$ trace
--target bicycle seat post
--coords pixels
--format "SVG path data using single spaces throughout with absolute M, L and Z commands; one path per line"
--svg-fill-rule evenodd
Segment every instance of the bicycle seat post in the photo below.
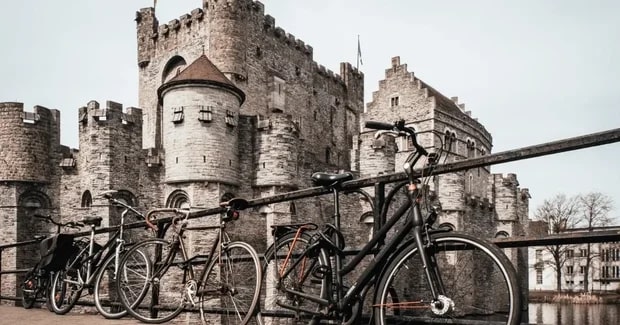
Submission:
M 334 208 L 334 213 L 333 217 L 334 221 L 334 225 L 339 232 L 340 230 L 340 221 L 339 200 L 339 192 L 337 187 L 332 187 L 333 198 Z M 340 243 L 336 242 L 337 246 Z

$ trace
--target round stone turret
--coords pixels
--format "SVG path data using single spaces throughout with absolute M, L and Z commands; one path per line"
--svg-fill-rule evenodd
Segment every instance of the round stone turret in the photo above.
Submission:
M 268 120 L 258 121 L 257 134 L 255 138 L 256 157 L 257 165 L 255 186 L 279 186 L 297 189 L 299 180 L 298 167 L 301 142 L 299 135 L 300 132 L 292 119 L 290 115 L 278 113 L 270 116 Z
M 37 182 L 45 183 L 50 182 L 52 161 L 54 157 L 54 152 L 59 146 L 59 121 L 60 113 L 56 110 L 52 110 L 36 105 L 33 112 L 24 112 L 22 103 L 0 103 L 0 181 L 14 181 Z
M 158 89 L 158 94 L 162 108 L 162 133 L 165 158 L 165 183 L 211 181 L 233 184 L 239 184 L 238 137 L 238 118 L 240 107 L 245 98 L 244 93 L 228 80 L 223 73 L 203 54 L 195 61 Z

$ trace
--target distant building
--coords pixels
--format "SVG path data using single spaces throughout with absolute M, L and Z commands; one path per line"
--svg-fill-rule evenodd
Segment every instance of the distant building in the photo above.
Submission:
M 561 259 L 563 263 L 561 269 L 561 291 L 580 292 L 585 291 L 585 274 L 588 273 L 588 281 L 589 291 L 596 292 L 620 292 L 620 242 L 612 242 L 608 243 L 598 243 L 569 245 L 563 246 Z M 529 290 L 557 291 L 556 271 L 552 255 L 549 250 L 544 247 L 530 247 L 528 251 L 529 277 Z M 593 227 L 592 231 L 620 231 L 620 226 L 610 226 L 608 227 Z M 584 228 L 577 228 L 573 229 L 567 229 L 562 233 L 580 233 L 591 231 Z M 586 264 L 588 257 L 591 261 L 589 271 L 586 272 Z

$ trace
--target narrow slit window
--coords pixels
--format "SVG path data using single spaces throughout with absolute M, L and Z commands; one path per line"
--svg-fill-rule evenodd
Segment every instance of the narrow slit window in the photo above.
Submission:
M 225 120 L 227 125 L 235 127 L 237 124 L 234 111 L 228 110 L 226 112 L 226 118 Z
M 390 107 L 394 107 L 399 106 L 399 97 L 397 96 L 393 96 L 395 97 L 391 97 L 390 102 Z
M 203 122 L 210 122 L 212 121 L 212 117 L 213 111 L 214 111 L 213 106 L 201 106 L 198 119 Z
M 183 107 L 182 106 L 180 107 L 174 107 L 173 110 L 173 123 L 180 123 L 183 121 L 184 117 Z

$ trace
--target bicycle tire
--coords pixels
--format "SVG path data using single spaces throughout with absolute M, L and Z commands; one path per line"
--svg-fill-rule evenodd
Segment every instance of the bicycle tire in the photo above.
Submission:
M 279 317 L 298 318 L 298 316 L 304 320 L 294 322 L 301 324 L 313 322 L 311 315 L 298 315 L 292 310 L 282 307 L 278 303 L 310 310 L 318 311 L 320 307 L 317 303 L 292 295 L 285 293 L 278 289 L 278 269 L 281 269 L 296 237 L 295 248 L 293 254 L 303 252 L 313 240 L 311 235 L 304 231 L 299 235 L 294 231 L 283 235 L 267 249 L 264 255 L 263 272 L 264 283 L 260 311 L 262 318 L 273 317 Z M 330 282 L 331 274 L 331 268 L 327 254 L 323 249 L 316 257 L 312 258 L 311 264 L 313 269 L 321 265 L 326 267 L 326 273 L 323 278 L 317 278 L 311 275 L 301 282 L 289 278 L 281 280 L 281 285 L 291 289 L 311 294 L 321 298 L 326 299 L 328 292 L 327 288 Z M 299 276 L 302 272 L 295 270 L 295 274 L 289 274 Z M 278 265 L 273 264 L 276 257 L 278 257 Z
M 185 294 L 184 271 L 182 266 L 185 261 L 181 254 L 169 251 L 171 245 L 169 241 L 162 239 L 155 238 L 139 242 L 123 254 L 119 267 L 128 271 L 128 277 L 117 277 L 116 287 L 120 289 L 119 295 L 121 304 L 131 316 L 145 323 L 157 324 L 169 321 L 176 317 L 183 311 L 185 303 Z M 169 256 L 168 252 L 173 259 L 179 257 L 170 264 L 160 258 Z M 138 261 L 145 256 L 149 262 L 150 268 Z M 134 292 L 133 288 L 143 288 Z
M 124 317 L 129 312 L 122 306 L 116 285 L 117 283 L 115 276 L 116 256 L 112 255 L 104 262 L 98 271 L 94 284 L 94 299 L 95 305 L 98 311 L 104 318 L 111 319 L 116 319 Z M 120 268 L 120 263 L 118 263 L 119 266 L 116 272 L 116 276 L 123 276 L 126 278 L 128 275 L 128 270 Z M 145 282 L 143 290 L 147 289 Z M 120 262 L 122 255 L 120 255 L 118 261 Z M 148 263 L 145 256 L 145 263 Z
M 445 318 L 456 319 L 460 322 L 468 320 L 477 321 L 493 321 L 504 324 L 515 325 L 520 324 L 521 312 L 521 295 L 515 269 L 502 251 L 492 243 L 463 233 L 451 232 L 431 235 L 431 247 L 428 254 L 435 260 L 445 289 L 444 296 L 439 300 L 443 303 L 432 308 L 429 303 L 432 298 L 415 243 L 411 242 L 391 261 L 379 280 L 373 305 L 376 325 L 401 324 L 419 321 L 446 321 Z M 502 294 L 507 296 L 498 297 Z
M 38 271 L 36 267 L 29 271 L 26 275 L 20 286 L 22 295 L 21 296 L 22 308 L 29 309 L 33 307 L 36 301 L 36 297 L 41 290 L 42 289 L 38 287 L 39 283 L 36 273 Z
M 72 309 L 79 299 L 84 288 L 80 273 L 82 266 L 78 260 L 88 258 L 88 249 L 83 249 L 81 253 L 72 258 L 70 258 L 65 269 L 58 271 L 53 278 L 49 294 L 52 310 L 55 314 L 62 315 L 68 313 Z
M 198 294 L 200 305 L 201 319 L 204 323 L 215 323 L 231 325 L 244 325 L 250 323 L 254 318 L 259 299 L 262 280 L 262 267 L 258 255 L 252 246 L 244 242 L 237 241 L 225 244 L 220 257 L 213 259 L 208 267 Z M 208 322 L 205 317 L 205 311 L 209 318 Z

